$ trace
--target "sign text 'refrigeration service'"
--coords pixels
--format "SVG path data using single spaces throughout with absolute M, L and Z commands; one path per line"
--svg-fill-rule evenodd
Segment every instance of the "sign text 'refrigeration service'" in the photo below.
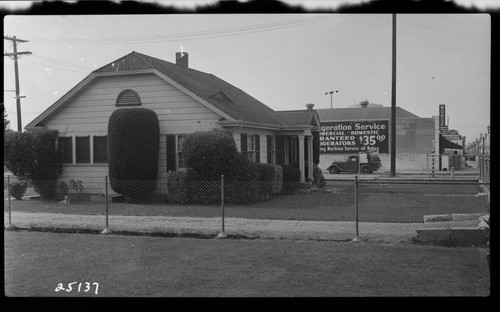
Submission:
M 331 122 L 322 122 L 320 136 L 320 152 L 329 154 L 344 153 L 355 153 L 367 151 L 379 153 L 388 153 L 388 142 L 389 136 L 387 120 L 376 120 L 374 121 L 353 121 Z

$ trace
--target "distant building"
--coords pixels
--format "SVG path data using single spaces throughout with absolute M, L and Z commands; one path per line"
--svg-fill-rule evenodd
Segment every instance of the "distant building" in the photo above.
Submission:
M 391 116 L 392 108 L 364 101 L 346 108 L 321 109 L 317 110 L 321 122 L 320 143 L 320 168 L 325 169 L 332 161 L 341 160 L 348 154 L 354 154 L 368 151 L 378 153 L 383 165 L 380 171 L 389 171 L 391 162 L 390 152 Z M 415 171 L 428 169 L 428 154 L 442 154 L 445 146 L 449 147 L 451 143 L 440 134 L 438 115 L 430 118 L 422 118 L 400 107 L 396 107 L 396 170 Z M 437 163 L 437 170 L 441 169 Z

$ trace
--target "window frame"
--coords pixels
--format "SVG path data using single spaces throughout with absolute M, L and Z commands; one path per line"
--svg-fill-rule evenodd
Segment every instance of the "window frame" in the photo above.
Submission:
M 267 135 L 267 163 L 269 164 L 273 164 L 273 166 L 276 162 L 276 137 L 271 135 Z
M 91 147 L 90 136 L 75 136 L 75 163 L 78 164 L 91 164 Z M 84 145 L 82 146 L 82 142 L 84 142 Z M 84 156 L 83 158 L 81 157 Z
M 62 163 L 65 164 L 73 164 L 73 140 L 72 136 L 68 136 L 70 137 L 58 137 L 58 150 L 60 154 L 61 152 L 62 158 Z M 65 143 L 61 144 L 62 141 L 66 141 Z M 62 147 L 66 148 L 64 149 L 66 150 L 62 150 Z M 69 162 L 68 159 L 68 155 L 69 157 Z
M 93 163 L 96 164 L 104 163 L 108 163 L 108 143 L 107 139 L 108 137 L 109 136 L 106 135 L 102 136 L 94 136 L 93 139 Z M 104 138 L 105 146 L 104 151 L 99 151 L 95 142 L 100 140 Z M 98 151 L 101 155 L 105 155 L 105 159 L 103 160 L 98 158 Z

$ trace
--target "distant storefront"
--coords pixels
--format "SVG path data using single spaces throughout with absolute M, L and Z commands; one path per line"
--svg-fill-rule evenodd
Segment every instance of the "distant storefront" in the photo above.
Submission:
M 391 134 L 391 107 L 384 107 L 380 105 L 373 105 L 364 103 L 346 108 L 317 109 L 321 124 L 320 140 L 320 168 L 325 168 L 333 161 L 342 160 L 348 155 L 368 151 L 378 153 L 383 165 L 380 171 L 389 171 L 391 160 L 390 154 L 391 148 L 390 138 Z M 438 116 L 427 118 L 422 118 L 397 106 L 396 111 L 396 170 L 415 171 L 420 171 L 428 169 L 429 154 L 441 154 L 440 145 L 447 144 L 440 133 Z

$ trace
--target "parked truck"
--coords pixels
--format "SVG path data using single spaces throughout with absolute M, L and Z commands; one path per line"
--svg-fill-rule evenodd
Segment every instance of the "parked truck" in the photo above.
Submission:
M 361 153 L 347 156 L 346 161 L 335 161 L 326 169 L 332 174 L 337 174 L 343 172 L 360 172 L 366 174 L 370 174 L 379 169 L 382 165 L 380 159 L 378 155 L 373 153 Z

